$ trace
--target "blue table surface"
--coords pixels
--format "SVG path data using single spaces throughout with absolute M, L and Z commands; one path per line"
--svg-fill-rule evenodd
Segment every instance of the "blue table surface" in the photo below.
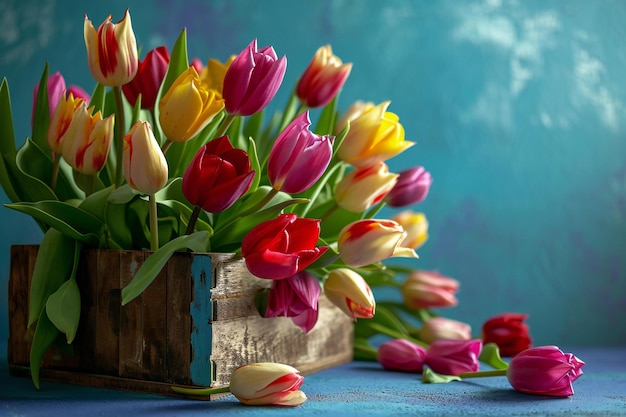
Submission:
M 9 376 L 6 359 L 0 362 L 0 416 L 133 416 L 142 415 L 159 416 L 252 415 L 256 416 L 297 415 L 383 415 L 387 416 L 406 415 L 420 416 L 465 415 L 497 416 L 506 415 L 524 416 L 529 415 L 597 416 L 626 415 L 626 347 L 586 347 L 566 350 L 573 353 L 586 362 L 583 375 L 574 383 L 575 396 L 560 398 L 522 394 L 511 389 L 505 377 L 484 378 L 444 384 L 423 384 L 420 375 L 385 371 L 377 363 L 354 362 L 307 376 L 302 389 L 308 396 L 308 401 L 298 408 L 267 407 L 250 407 L 240 404 L 231 394 L 213 402 L 198 401 L 47 382 L 42 382 L 41 390 L 37 391 L 29 379 Z M 0 347 L 0 353 L 6 354 L 6 343 Z

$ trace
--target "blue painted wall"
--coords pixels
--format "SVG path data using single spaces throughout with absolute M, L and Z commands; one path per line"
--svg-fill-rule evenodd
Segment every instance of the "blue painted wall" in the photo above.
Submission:
M 460 1 L 371 0 L 263 1 L 110 1 L 106 2 L 7 0 L 0 3 L 0 76 L 7 76 L 12 92 L 18 138 L 28 135 L 32 88 L 39 78 L 46 59 L 52 71 L 62 71 L 68 83 L 94 87 L 87 69 L 82 34 L 83 13 L 87 13 L 97 26 L 109 13 L 118 21 L 130 5 L 135 32 L 145 51 L 164 43 L 170 48 L 183 26 L 187 26 L 190 57 L 225 59 L 258 37 L 260 46 L 270 44 L 288 57 L 288 75 L 276 102 L 280 106 L 317 47 L 330 42 L 339 56 L 356 64 L 340 101 L 345 109 L 353 100 L 392 101 L 391 109 L 399 115 L 409 138 L 418 143 L 411 151 L 390 161 L 391 170 L 398 171 L 418 163 L 428 167 L 435 179 L 429 199 L 414 209 L 427 213 L 432 238 L 420 251 L 421 259 L 411 266 L 438 270 L 461 281 L 460 306 L 441 313 L 468 322 L 477 330 L 486 317 L 504 311 L 529 312 L 532 332 L 537 344 L 626 344 L 626 150 L 626 2 L 605 0 L 535 1 L 478 0 Z M 0 286 L 6 287 L 11 243 L 37 243 L 41 236 L 35 224 L 25 216 L 5 209 L 0 217 Z M 7 312 L 0 308 L 0 337 L 7 337 Z M 6 305 L 6 292 L 1 290 L 0 305 Z

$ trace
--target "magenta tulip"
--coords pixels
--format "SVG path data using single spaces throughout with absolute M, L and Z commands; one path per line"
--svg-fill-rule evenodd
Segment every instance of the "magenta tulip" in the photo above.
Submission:
M 442 339 L 433 342 L 428 348 L 425 362 L 434 372 L 449 375 L 458 375 L 467 372 L 476 372 L 479 368 L 478 358 L 482 349 L 482 340 L 478 339 L 466 340 L 454 340 Z
M 211 141 L 199 149 L 187 169 L 182 180 L 182 192 L 192 205 L 200 206 L 206 211 L 212 213 L 220 212 L 232 206 L 250 187 L 255 174 L 251 169 L 250 159 L 245 151 L 233 147 L 227 135 Z
M 418 166 L 401 172 L 395 185 L 386 198 L 387 204 L 392 207 L 403 207 L 419 203 L 425 200 L 428 194 L 432 181 L 431 174 L 422 167 Z
M 281 133 L 276 140 L 269 156 L 267 172 L 269 180 L 275 189 L 290 193 L 300 193 L 312 186 L 323 174 L 330 162 L 332 155 L 332 143 L 334 139 L 327 135 L 323 136 L 317 135 L 308 129 L 311 123 L 307 111 L 294 119 Z
M 524 393 L 555 396 L 569 396 L 574 394 L 572 383 L 583 374 L 581 368 L 586 364 L 571 353 L 565 353 L 555 346 L 542 346 L 525 350 L 514 356 L 509 365 L 507 372 L 507 377 L 512 387 L 516 390 Z
M 284 56 L 279 59 L 271 45 L 258 50 L 256 38 L 238 55 L 228 69 L 224 78 L 223 95 L 226 110 L 230 115 L 248 116 L 256 113 L 265 108 L 275 95 L 281 85 L 286 69 L 286 57 Z
M 320 220 L 301 218 L 294 214 L 280 214 L 277 218 L 261 223 L 248 232 L 242 241 L 241 252 L 242 256 L 245 260 L 248 270 L 254 275 L 260 278 L 273 279 L 285 279 L 305 269 L 328 250 L 328 246 L 316 247 L 320 232 Z
M 379 346 L 377 360 L 386 369 L 395 371 L 414 372 L 422 372 L 427 350 L 423 347 L 405 339 L 395 339 L 383 343 Z
M 302 271 L 286 279 L 274 281 L 269 292 L 267 308 L 263 317 L 290 317 L 295 324 L 307 334 L 315 325 L 318 318 L 318 299 L 321 292 L 321 288 L 319 282 L 316 277 L 306 271 Z

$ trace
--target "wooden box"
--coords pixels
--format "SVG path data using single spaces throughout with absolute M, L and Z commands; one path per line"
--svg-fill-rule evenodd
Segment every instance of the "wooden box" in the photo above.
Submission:
M 179 396 L 169 388 L 173 384 L 190 387 L 203 386 L 218 387 L 228 385 L 231 372 L 236 367 L 246 363 L 270 361 L 292 365 L 305 374 L 314 372 L 351 361 L 353 352 L 353 326 L 351 320 L 323 296 L 320 300 L 319 320 L 314 329 L 307 334 L 293 324 L 289 318 L 262 318 L 255 308 L 254 297 L 261 290 L 270 286 L 272 281 L 256 278 L 249 273 L 240 257 L 233 254 L 176 253 L 149 287 L 137 299 L 121 307 L 121 288 L 127 285 L 149 253 L 140 251 L 127 251 L 83 249 L 77 280 L 81 293 L 82 310 L 77 335 L 72 345 L 51 349 L 44 359 L 41 370 L 41 379 L 77 384 Z M 38 249 L 37 245 L 17 245 L 12 247 L 9 286 L 9 329 L 8 360 L 12 375 L 29 376 L 29 354 L 32 331 L 27 331 L 29 286 Z

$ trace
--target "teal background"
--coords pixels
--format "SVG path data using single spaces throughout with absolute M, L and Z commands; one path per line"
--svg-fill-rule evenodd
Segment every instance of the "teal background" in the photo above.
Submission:
M 273 105 L 280 106 L 319 46 L 329 43 L 344 61 L 355 65 L 340 99 L 344 109 L 355 100 L 392 101 L 390 110 L 398 114 L 409 139 L 418 142 L 411 150 L 388 162 L 394 172 L 417 164 L 425 166 L 435 178 L 428 200 L 413 209 L 425 212 L 430 222 L 430 240 L 418 251 L 422 259 L 406 263 L 417 268 L 435 269 L 460 281 L 459 306 L 439 313 L 470 323 L 476 334 L 485 318 L 504 311 L 527 312 L 535 344 L 600 345 L 626 345 L 626 78 L 626 2 L 605 0 L 535 1 L 476 0 L 462 1 L 369 0 L 266 1 L 109 1 L 105 2 L 6 0 L 0 4 L 0 76 L 6 76 L 11 89 L 16 132 L 20 145 L 29 132 L 32 90 L 48 60 L 51 72 L 61 71 L 68 84 L 79 84 L 89 91 L 95 86 L 88 72 L 82 30 L 85 12 L 97 27 L 110 13 L 117 22 L 129 5 L 137 38 L 144 51 L 164 43 L 170 49 L 183 27 L 187 27 L 190 57 L 225 59 L 258 37 L 259 46 L 273 45 L 279 55 L 288 55 L 287 77 Z M 42 236 L 34 222 L 24 215 L 3 208 L 0 219 L 0 305 L 5 306 L 10 244 L 37 243 Z M 7 310 L 0 308 L 0 337 L 7 338 Z M 9 202 L 3 193 L 0 202 Z

